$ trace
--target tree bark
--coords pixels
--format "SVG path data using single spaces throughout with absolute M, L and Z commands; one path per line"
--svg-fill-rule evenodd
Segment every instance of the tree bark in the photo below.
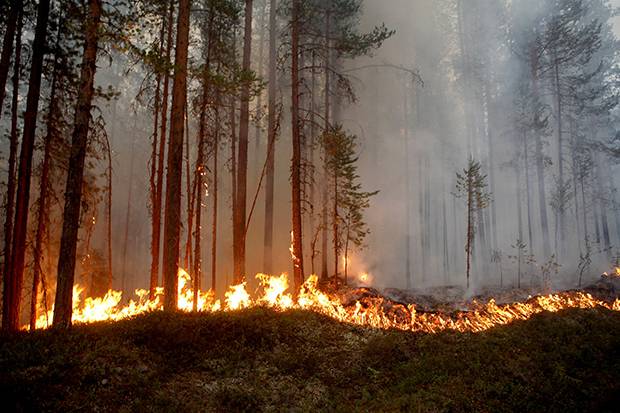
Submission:
M 47 129 L 44 144 L 44 155 L 42 163 L 39 187 L 38 211 L 36 232 L 33 253 L 33 275 L 31 295 L 30 320 L 30 332 L 36 328 L 39 283 L 41 279 L 42 269 L 42 256 L 43 240 L 45 236 L 46 229 L 46 225 L 49 221 L 47 201 L 49 190 L 49 174 L 51 167 L 51 150 L 54 142 L 55 120 L 59 110 L 58 106 L 57 85 L 58 79 L 59 59 L 55 55 L 50 95 L 50 99 L 46 129 Z M 57 49 L 60 41 L 60 31 L 59 29 L 56 40 L 56 47 Z
M 152 301 L 155 297 L 155 291 L 158 285 L 161 235 L 161 212 L 163 184 L 163 174 L 165 154 L 165 145 L 169 80 L 169 73 L 168 66 L 170 58 L 170 52 L 172 40 L 173 2 L 170 0 L 170 6 L 168 11 L 162 22 L 162 27 L 160 48 L 163 52 L 164 36 L 167 30 L 167 34 L 165 56 L 165 62 L 166 66 L 163 78 L 163 92 L 160 96 L 159 91 L 161 76 L 158 76 L 157 88 L 155 102 L 152 165 L 152 186 L 153 187 L 152 208 L 151 263 L 149 297 Z M 161 126 L 158 125 L 158 119 L 161 115 Z
M 32 48 L 32 53 L 29 85 L 24 122 L 24 127 L 19 166 L 17 186 L 17 191 L 12 249 L 11 267 L 10 272 L 4 279 L 4 301 L 7 311 L 3 311 L 3 328 L 10 331 L 16 331 L 19 327 L 19 320 L 25 256 L 27 227 L 30 192 L 30 185 L 36 126 L 40 94 L 42 68 L 44 55 L 50 4 L 50 0 L 41 0 L 38 5 L 37 20 Z
M 213 158 L 213 198 L 212 221 L 212 237 L 211 260 L 211 288 L 214 293 L 216 292 L 217 282 L 217 249 L 218 217 L 218 170 L 219 166 L 218 162 L 220 129 L 220 121 L 219 110 L 221 103 L 220 93 L 218 89 L 216 92 L 215 113 L 215 124 Z
M 10 64 L 11 56 L 13 53 L 13 42 L 14 40 L 21 42 L 21 29 L 17 29 L 19 19 L 20 21 L 19 26 L 21 26 L 22 4 L 22 0 L 14 0 L 6 24 L 6 28 L 2 48 L 2 52 L 0 56 L 0 120 L 2 116 L 2 111 L 6 90 L 6 85 Z
M 324 134 L 328 133 L 330 129 L 330 59 L 331 11 L 328 7 L 326 11 L 324 34 L 325 50 L 324 75 L 325 79 L 324 92 Z M 324 179 L 322 185 L 322 208 L 321 217 L 322 221 L 321 246 L 321 277 L 324 281 L 328 276 L 328 212 L 327 208 L 328 202 L 328 173 L 326 161 L 324 162 L 323 171 Z
M 164 285 L 164 310 L 176 310 L 178 305 L 178 277 L 180 234 L 181 189 L 183 158 L 184 119 L 187 90 L 187 67 L 189 34 L 190 0 L 179 0 L 175 62 L 175 71 L 172 95 L 171 124 L 168 157 L 168 169 L 166 185 L 166 199 L 164 229 L 163 275 Z
M 7 196 L 5 208 L 4 241 L 4 258 L 2 275 L 4 280 L 8 277 L 11 270 L 12 251 L 11 247 L 13 230 L 14 206 L 15 197 L 16 175 L 15 169 L 18 146 L 18 127 L 19 85 L 21 66 L 21 48 L 22 26 L 22 15 L 20 14 L 18 21 L 18 26 L 16 39 L 14 68 L 12 85 L 10 143 L 7 179 Z M 3 313 L 8 312 L 8 302 L 3 299 Z
M 299 20 L 300 0 L 292 0 L 291 40 L 292 46 L 291 50 L 292 56 L 291 70 L 292 90 L 292 141 L 293 151 L 291 163 L 292 215 L 292 228 L 293 233 L 292 240 L 292 249 L 294 272 L 294 285 L 297 290 L 302 286 L 304 278 L 302 238 L 301 177 L 301 138 L 299 112 L 300 108 L 299 81 Z
M 277 0 L 270 0 L 269 23 L 269 50 L 268 103 L 268 133 L 267 156 L 267 163 L 265 197 L 264 245 L 263 269 L 267 274 L 271 274 L 273 270 L 273 231 L 274 209 L 275 155 L 275 143 L 277 131 L 276 96 L 276 74 L 277 56 L 276 45 L 277 29 L 276 22 Z
M 71 326 L 72 308 L 72 294 L 76 261 L 76 251 L 78 236 L 85 156 L 87 148 L 91 106 L 94 92 L 94 82 L 99 35 L 98 31 L 102 12 L 101 0 L 89 0 L 89 14 L 86 26 L 86 38 L 82 63 L 79 92 L 76 108 L 68 175 L 65 192 L 65 204 L 63 218 L 63 224 L 58 265 L 58 278 L 53 323 L 54 327 L 65 328 Z
M 236 199 L 236 206 L 234 212 L 233 248 L 234 260 L 233 280 L 235 284 L 241 283 L 245 277 L 245 245 L 247 181 L 248 147 L 249 119 L 250 83 L 246 81 L 242 84 L 240 100 L 240 111 L 237 170 Z M 245 0 L 245 22 L 243 55 L 242 68 L 245 73 L 249 73 L 251 68 L 252 22 L 252 0 Z
M 130 227 L 131 213 L 133 190 L 134 167 L 135 155 L 135 140 L 132 140 L 130 155 L 128 190 L 127 203 L 125 213 L 125 219 L 123 243 L 122 257 L 121 282 L 121 290 L 125 291 L 126 287 L 127 273 L 127 257 Z

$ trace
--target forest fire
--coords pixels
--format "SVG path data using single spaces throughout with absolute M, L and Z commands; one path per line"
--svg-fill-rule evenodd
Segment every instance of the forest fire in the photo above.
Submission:
M 197 309 L 202 312 L 232 311 L 255 307 L 265 307 L 280 311 L 291 309 L 310 310 L 345 323 L 383 329 L 395 329 L 418 332 L 435 333 L 447 330 L 463 332 L 480 332 L 496 326 L 505 325 L 517 320 L 525 320 L 543 311 L 556 312 L 570 308 L 579 308 L 583 309 L 599 307 L 620 312 L 620 298 L 610 303 L 595 298 L 590 294 L 578 291 L 564 292 L 534 297 L 522 302 L 498 305 L 493 298 L 485 304 L 477 304 L 472 311 L 444 312 L 418 312 L 415 304 L 404 305 L 392 302 L 382 296 L 358 300 L 352 305 L 345 305 L 337 295 L 324 292 L 319 289 L 317 276 L 310 276 L 303 285 L 295 301 L 289 289 L 288 275 L 273 276 L 258 274 L 259 287 L 254 299 L 249 293 L 246 282 L 229 287 L 223 303 L 215 297 L 212 291 L 199 291 Z M 135 297 L 125 305 L 121 305 L 122 291 L 109 290 L 103 297 L 96 298 L 88 297 L 82 300 L 83 287 L 74 286 L 73 322 L 86 323 L 110 320 L 119 320 L 162 308 L 163 289 L 159 287 L 154 300 L 148 300 L 148 291 L 140 289 L 135 291 Z M 186 271 L 179 269 L 179 309 L 186 312 L 192 311 L 194 294 L 191 288 L 191 277 Z M 37 317 L 37 328 L 46 328 L 51 324 L 53 309 Z M 616 268 L 613 273 L 618 276 L 620 269 Z

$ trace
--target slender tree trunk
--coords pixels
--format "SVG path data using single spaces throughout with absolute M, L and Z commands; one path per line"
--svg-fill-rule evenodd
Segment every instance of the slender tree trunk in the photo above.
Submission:
M 530 182 L 530 176 L 529 151 L 527 143 L 527 132 L 523 131 L 523 140 L 524 162 L 525 176 L 526 190 L 527 212 L 528 239 L 528 244 L 531 250 L 535 249 L 533 237 L 532 218 L 532 212 Z
M 596 202 L 599 206 L 600 209 L 601 225 L 604 249 L 609 256 L 611 252 L 611 243 L 608 219 L 607 214 L 607 210 L 604 199 L 603 173 L 601 169 L 602 164 L 599 156 L 595 154 L 594 162 L 595 174 L 598 195 Z
M 4 240 L 4 258 L 2 276 L 5 281 L 11 270 L 12 249 L 11 248 L 13 229 L 14 207 L 15 198 L 16 174 L 15 170 L 18 145 L 18 123 L 19 91 L 19 84 L 21 68 L 21 48 L 22 26 L 22 16 L 20 12 L 17 31 L 15 50 L 14 69 L 12 83 L 11 117 L 10 138 L 10 143 L 7 179 L 7 196 L 5 209 Z M 8 311 L 8 302 L 3 299 L 3 313 Z
M 332 222 L 333 240 L 334 258 L 334 275 L 338 277 L 338 270 L 339 248 L 339 237 L 338 214 L 339 199 L 338 194 L 338 173 L 336 168 L 334 168 L 334 173 L 333 178 L 334 182 L 333 191 L 333 199 Z
M 516 187 L 516 198 L 515 200 L 517 208 L 517 217 L 518 233 L 519 241 L 523 242 L 523 228 L 522 209 L 522 205 L 521 182 L 521 172 L 517 162 L 517 166 L 515 168 Z
M 121 272 L 122 276 L 121 285 L 121 290 L 125 291 L 126 287 L 127 273 L 127 257 L 129 237 L 129 232 L 131 216 L 131 212 L 133 193 L 134 164 L 135 158 L 135 142 L 133 139 L 132 142 L 130 156 L 128 191 L 125 220 L 122 256 L 122 268 Z
M 265 195 L 264 250 L 264 270 L 267 274 L 271 274 L 273 270 L 273 232 L 274 210 L 274 192 L 275 170 L 275 143 L 277 131 L 276 96 L 276 72 L 277 58 L 276 49 L 277 27 L 276 22 L 277 0 L 270 0 L 269 23 L 269 57 L 268 102 L 268 130 L 267 163 Z
M 162 23 L 160 50 L 163 50 L 164 34 L 163 29 L 166 25 L 167 36 L 166 43 L 165 60 L 166 66 L 163 78 L 163 92 L 161 97 L 156 95 L 155 108 L 154 150 L 158 150 L 159 153 L 154 152 L 152 157 L 153 167 L 158 166 L 151 172 L 157 176 L 154 178 L 154 193 L 153 198 L 151 250 L 151 270 L 150 275 L 149 298 L 154 300 L 159 277 L 159 270 L 161 235 L 161 219 L 162 213 L 161 209 L 162 201 L 166 130 L 169 81 L 169 70 L 167 66 L 169 63 L 172 40 L 173 6 L 174 2 L 170 1 L 169 10 Z M 159 131 L 157 121 L 159 113 L 161 113 L 161 124 Z M 162 76 L 159 76 L 157 92 L 159 92 L 159 82 Z M 161 112 L 159 106 L 161 102 Z
M 245 277 L 245 245 L 247 178 L 248 148 L 250 86 L 249 82 L 244 82 L 241 89 L 238 151 L 236 195 L 236 207 L 234 211 L 233 251 L 234 255 L 234 266 L 233 277 L 235 285 L 241 283 Z M 249 72 L 251 68 L 252 20 L 253 0 L 245 0 L 245 22 L 243 56 L 242 68 L 244 72 Z
M 559 67 L 557 60 L 554 67 L 555 73 L 555 87 L 557 110 L 558 158 L 558 190 L 563 193 L 564 189 L 564 170 L 563 147 L 562 98 L 560 86 Z M 565 245 L 565 218 L 564 205 L 559 205 L 558 216 L 558 234 L 560 242 L 559 248 L 557 252 L 559 258 L 564 255 Z
M 3 311 L 3 329 L 14 331 L 18 330 L 22 290 L 28 220 L 33 151 L 40 94 L 41 77 L 43 60 L 46 51 L 45 47 L 50 0 L 41 0 L 39 3 L 32 52 L 29 85 L 24 122 L 24 127 L 18 174 L 13 239 L 11 249 L 10 273 L 4 279 L 3 301 L 6 311 Z
M 487 131 L 488 145 L 488 163 L 489 170 L 488 174 L 489 182 L 489 188 L 491 193 L 495 193 L 495 160 L 494 133 L 494 129 L 493 127 L 495 102 L 490 98 L 491 88 L 487 79 L 485 83 L 485 97 L 488 121 Z M 495 202 L 490 202 L 490 225 L 489 232 L 491 239 L 491 247 L 496 251 L 498 242 L 497 237 L 497 219 L 496 206 Z
M 258 61 L 257 76 L 263 78 L 264 66 L 264 56 L 266 24 L 267 14 L 266 16 L 267 5 L 269 0 L 262 0 L 261 4 L 260 15 L 258 20 L 259 32 L 259 42 Z M 260 164 L 259 160 L 260 146 L 261 124 L 260 120 L 256 122 L 255 129 L 255 151 L 254 155 L 256 167 L 256 175 L 260 176 Z M 261 90 L 257 97 L 257 102 L 256 106 L 257 118 L 262 120 L 263 107 L 262 109 L 263 101 L 263 94 Z
M 171 126 L 168 155 L 168 168 L 166 184 L 166 200 L 164 226 L 163 274 L 164 286 L 164 310 L 176 310 L 178 305 L 178 278 L 181 213 L 181 192 L 183 157 L 184 118 L 187 90 L 187 71 L 190 7 L 191 0 L 179 0 L 175 62 L 175 71 L 172 95 Z
M 326 162 L 324 162 L 323 169 L 323 173 L 324 179 L 322 185 L 322 208 L 321 217 L 322 221 L 321 240 L 321 277 L 324 281 L 328 276 L 328 205 L 328 177 L 329 175 Z M 330 5 L 326 11 L 324 40 L 325 44 L 324 71 L 325 82 L 324 89 L 324 127 L 323 134 L 330 132 L 330 80 L 330 58 L 331 12 Z M 323 150 L 325 156 L 325 147 Z
M 185 121 L 185 173 L 186 177 L 187 221 L 186 235 L 187 237 L 185 247 L 185 257 L 184 268 L 186 268 L 188 273 L 191 273 L 193 266 L 193 260 L 192 241 L 194 210 L 193 210 L 195 198 L 196 184 L 195 179 L 192 184 L 192 174 L 190 171 L 190 150 L 188 117 L 187 112 L 184 117 Z M 185 108 L 187 108 L 187 101 L 185 104 Z
M 294 279 L 295 289 L 299 290 L 304 280 L 302 234 L 301 182 L 301 140 L 299 112 L 300 108 L 299 79 L 299 36 L 300 0 L 292 0 L 291 33 L 291 50 L 292 56 L 291 60 L 292 104 L 292 135 L 293 151 L 291 163 L 292 214 L 293 240 L 292 250 L 294 270 Z
M 51 166 L 51 150 L 54 143 L 56 128 L 55 124 L 59 109 L 58 106 L 57 85 L 58 79 L 59 59 L 55 55 L 54 60 L 49 107 L 47 117 L 46 134 L 44 142 L 44 154 L 41 169 L 41 174 L 39 186 L 39 198 L 37 204 L 37 223 L 35 239 L 35 244 L 33 250 L 33 275 L 30 306 L 30 331 L 34 331 L 36 326 L 39 285 L 41 279 L 42 269 L 42 255 L 43 241 L 47 229 L 46 225 L 49 221 L 48 211 L 49 177 Z M 56 44 L 57 49 L 60 41 L 60 28 L 57 33 Z M 46 259 L 50 260 L 49 255 Z
M 588 242 L 589 236 L 588 234 L 587 211 L 587 203 L 586 205 L 587 200 L 585 194 L 584 181 L 583 177 L 580 177 L 580 184 L 582 200 L 582 212 L 583 216 L 584 234 L 584 241 L 587 246 Z
M 405 83 L 404 88 L 404 106 L 404 132 L 403 136 L 404 140 L 404 163 L 405 185 L 405 189 L 404 193 L 406 198 L 404 205 L 405 209 L 406 236 L 405 249 L 406 249 L 405 256 L 405 269 L 406 287 L 408 290 L 412 288 L 411 265 L 411 200 L 409 164 L 409 139 L 410 135 L 409 130 L 409 116 L 408 93 L 407 85 Z
M 469 291 L 470 281 L 471 258 L 473 235 L 473 205 L 472 192 L 470 188 L 471 186 L 471 178 L 469 178 L 468 187 L 467 210 L 467 228 L 466 251 L 466 272 L 467 288 Z
M 309 232 L 313 238 L 311 241 L 311 274 L 315 275 L 315 244 L 314 240 L 315 228 L 315 211 L 316 199 L 315 192 L 316 187 L 315 180 L 315 148 L 317 132 L 316 117 L 316 101 L 317 79 L 315 67 L 316 67 L 316 52 L 312 52 L 311 66 L 310 105 L 310 137 L 309 148 L 307 156 L 310 167 L 308 173 L 309 197 L 310 210 L 309 219 Z
M 75 114 L 75 118 L 68 175 L 65 193 L 65 202 L 58 268 L 58 278 L 54 314 L 53 325 L 62 328 L 70 327 L 72 314 L 72 294 L 76 261 L 76 251 L 78 236 L 84 167 L 88 138 L 91 105 L 94 92 L 94 82 L 99 35 L 99 27 L 102 10 L 101 0 L 89 0 L 89 14 L 86 26 L 86 38 L 83 57 L 78 98 Z
M 545 258 L 549 257 L 551 253 L 547 207 L 545 184 L 544 165 L 544 158 L 542 138 L 538 132 L 535 135 L 536 166 L 538 182 L 538 190 L 539 194 L 538 198 L 539 204 L 540 220 L 543 242 L 543 253 Z M 533 90 L 537 97 L 539 96 L 538 87 L 537 61 L 532 58 L 532 78 Z
M 217 270 L 217 242 L 218 220 L 218 170 L 219 166 L 218 161 L 220 129 L 220 122 L 219 109 L 221 105 L 220 91 L 216 90 L 215 117 L 214 147 L 213 166 L 213 188 L 212 233 L 211 264 L 211 288 L 214 293 L 216 292 Z
M 112 175 L 113 171 L 112 164 L 112 153 L 109 140 L 106 140 L 108 165 L 107 172 L 107 210 L 106 214 L 107 226 L 106 230 L 107 252 L 107 289 L 112 290 L 113 278 L 112 234 L 112 196 L 113 192 L 112 185 Z
M 18 20 L 20 20 L 19 24 L 21 27 L 22 4 L 22 0 L 14 0 L 6 23 L 6 27 L 2 47 L 2 51 L 0 57 L 0 119 L 2 116 L 2 111 L 5 95 L 6 85 L 10 65 L 11 57 L 13 53 L 13 42 L 14 40 L 22 42 L 16 38 L 21 38 L 21 29 L 17 28 L 18 24 Z

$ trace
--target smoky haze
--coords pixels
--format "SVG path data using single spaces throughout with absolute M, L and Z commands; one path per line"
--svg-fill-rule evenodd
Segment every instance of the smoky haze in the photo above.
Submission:
M 364 0 L 361 18 L 362 32 L 383 22 L 396 33 L 369 57 L 341 62 L 355 89 L 356 101 L 343 104 L 340 120 L 347 129 L 358 136 L 359 172 L 364 190 L 378 191 L 365 215 L 371 231 L 364 249 L 351 252 L 350 271 L 353 277 L 366 272 L 372 285 L 380 287 L 416 288 L 465 284 L 466 209 L 463 200 L 455 198 L 456 173 L 465 168 L 470 155 L 481 162 L 492 197 L 491 205 L 481 213 L 485 231 L 476 231 L 472 277 L 474 287 L 517 284 L 517 239 L 527 244 L 526 253 L 536 260 L 523 267 L 523 284 L 540 285 L 544 265 L 553 258 L 543 253 L 536 172 L 529 166 L 531 246 L 527 231 L 526 173 L 523 166 L 516 174 L 514 164 L 518 154 L 513 91 L 525 72 L 515 50 L 514 37 L 527 22 L 514 1 L 500 2 L 443 0 Z M 113 200 L 112 207 L 114 288 L 127 290 L 148 287 L 150 260 L 149 164 L 153 113 L 136 101 L 144 73 L 119 56 L 111 63 L 100 59 L 96 84 L 106 87 L 111 85 L 121 92 L 117 100 L 97 103 L 106 122 L 113 155 Z M 616 160 L 599 153 L 598 163 L 585 185 L 586 224 L 591 245 L 591 264 L 584 275 L 590 280 L 609 268 L 620 242 L 620 217 L 615 199 L 620 173 Z M 545 91 L 543 99 L 549 110 L 550 130 L 545 139 L 547 202 L 551 248 L 560 267 L 551 277 L 555 288 L 576 285 L 581 255 L 585 253 L 583 221 L 575 216 L 575 201 L 579 212 L 584 206 L 581 196 L 567 201 L 565 237 L 556 245 L 556 218 L 549 202 L 557 168 L 557 142 L 552 94 Z M 275 272 L 292 272 L 290 252 L 291 211 L 290 168 L 291 146 L 290 121 L 285 113 L 276 149 L 274 251 Z M 230 147 L 221 147 L 218 258 L 218 278 L 222 291 L 232 280 L 232 257 Z M 247 274 L 263 272 L 264 183 L 257 196 L 247 237 Z M 248 173 L 248 211 L 252 205 L 267 151 L 265 118 L 261 118 L 258 129 L 251 125 Z M 102 254 L 105 249 L 104 201 L 95 209 L 84 214 L 95 223 L 91 247 Z M 211 193 L 203 204 L 203 268 L 209 268 Z M 613 120 L 610 125 L 581 133 L 602 141 L 613 135 Z M 188 119 L 190 149 L 195 147 L 198 120 L 191 112 Z M 280 72 L 279 89 L 281 96 L 290 96 L 288 73 Z M 572 180 L 569 143 L 565 145 L 566 181 Z M 98 161 L 92 174 L 103 174 L 106 162 Z M 463 65 L 463 43 L 469 59 L 477 64 Z M 592 62 L 607 58 L 606 51 L 594 54 Z M 310 251 L 306 251 L 306 273 L 310 273 Z M 260 47 L 255 40 L 252 55 L 257 57 Z M 203 286 L 208 286 L 208 271 L 204 271 Z M 183 193 L 182 216 L 188 201 Z M 466 4 L 466 12 L 460 13 L 459 3 Z M 207 191 L 214 185 L 209 175 Z M 187 234 L 183 229 L 182 250 Z M 195 150 L 188 157 L 195 162 Z M 306 245 L 312 236 L 305 234 Z

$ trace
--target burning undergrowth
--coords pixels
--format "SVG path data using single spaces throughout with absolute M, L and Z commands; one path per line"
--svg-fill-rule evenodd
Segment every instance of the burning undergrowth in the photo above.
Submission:
M 195 306 L 191 278 L 184 270 L 179 270 L 179 309 L 183 311 L 224 312 L 256 307 L 265 307 L 280 311 L 293 309 L 309 310 L 345 323 L 376 328 L 436 333 L 447 329 L 462 332 L 480 332 L 496 326 L 508 324 L 516 320 L 525 320 L 536 314 L 546 311 L 555 312 L 570 308 L 580 308 L 584 309 L 600 307 L 620 312 L 620 304 L 618 283 L 620 270 L 616 269 L 612 275 L 604 275 L 599 282 L 582 291 L 567 291 L 531 297 L 521 301 L 510 301 L 506 295 L 504 304 L 493 298 L 478 297 L 482 300 L 446 302 L 440 302 L 431 296 L 413 295 L 395 290 L 388 290 L 383 293 L 368 287 L 350 288 L 334 279 L 319 284 L 316 276 L 308 277 L 295 299 L 289 287 L 288 275 L 270 276 L 259 273 L 256 277 L 260 288 L 252 295 L 248 290 L 247 283 L 231 286 L 226 293 L 223 301 L 216 299 L 212 291 L 198 292 Z M 162 305 L 162 289 L 158 290 L 154 299 L 149 299 L 147 290 L 136 290 L 135 298 L 122 305 L 122 292 L 110 291 L 103 297 L 81 299 L 82 290 L 77 285 L 74 291 L 74 322 L 85 323 L 97 321 L 119 320 L 160 309 Z M 48 327 L 52 314 L 51 310 L 37 318 L 37 328 Z

